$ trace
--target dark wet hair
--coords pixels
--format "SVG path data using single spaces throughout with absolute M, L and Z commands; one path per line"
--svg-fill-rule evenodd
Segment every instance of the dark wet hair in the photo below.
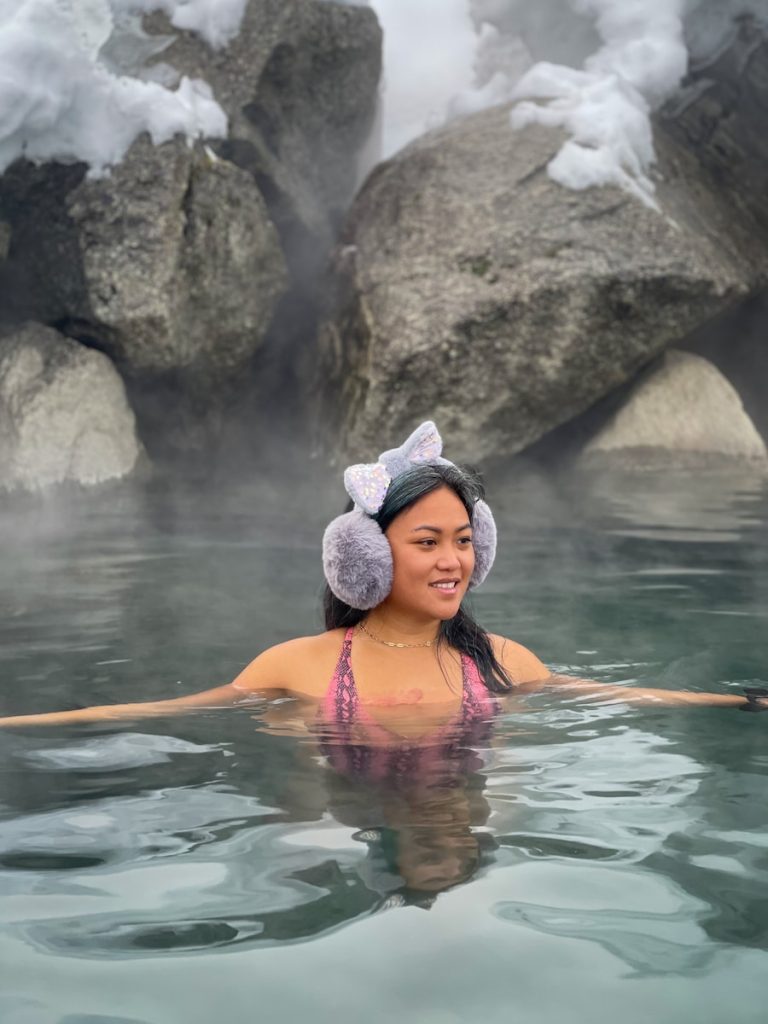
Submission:
M 381 508 L 373 518 L 384 533 L 395 518 L 425 496 L 445 486 L 453 490 L 464 506 L 470 519 L 475 502 L 484 496 L 484 488 L 478 475 L 453 465 L 421 464 L 396 477 L 389 486 Z M 487 688 L 493 692 L 508 692 L 512 687 L 512 682 L 494 654 L 489 635 L 471 616 L 462 604 L 458 612 L 453 618 L 441 622 L 438 638 L 438 654 L 441 645 L 445 644 L 467 655 L 474 661 Z M 356 626 L 368 613 L 350 606 L 335 596 L 326 582 L 323 603 L 326 630 Z

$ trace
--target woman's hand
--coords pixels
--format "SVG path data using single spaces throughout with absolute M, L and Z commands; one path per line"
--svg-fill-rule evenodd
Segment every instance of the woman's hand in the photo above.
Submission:
M 749 687 L 744 690 L 746 697 L 746 702 L 742 704 L 740 709 L 744 711 L 753 712 L 768 711 L 768 689 L 759 687 Z

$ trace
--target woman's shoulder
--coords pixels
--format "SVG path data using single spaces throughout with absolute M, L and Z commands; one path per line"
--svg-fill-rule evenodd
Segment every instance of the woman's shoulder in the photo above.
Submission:
M 494 654 L 514 683 L 520 684 L 537 681 L 548 678 L 551 673 L 537 655 L 520 643 L 502 636 L 488 633 Z
M 255 658 L 233 682 L 236 687 L 250 691 L 262 689 L 279 689 L 318 698 L 325 692 L 336 665 L 345 633 L 342 628 L 313 635 L 294 638 L 268 648 Z
M 328 667 L 332 674 L 339 657 L 346 630 L 342 628 L 325 631 L 319 634 L 297 637 L 268 649 L 263 653 L 274 661 L 297 667 L 301 670 L 308 666 L 317 667 Z
M 346 629 L 340 628 L 305 636 L 296 637 L 265 649 L 263 654 L 278 657 L 299 658 L 308 653 L 316 654 L 325 650 L 334 649 L 338 652 L 346 633 Z

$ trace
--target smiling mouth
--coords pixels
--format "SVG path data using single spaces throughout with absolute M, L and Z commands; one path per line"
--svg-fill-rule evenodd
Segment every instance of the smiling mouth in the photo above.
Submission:
M 441 580 L 430 584 L 431 587 L 447 593 L 453 593 L 457 590 L 460 581 L 457 579 L 452 579 L 450 580 Z

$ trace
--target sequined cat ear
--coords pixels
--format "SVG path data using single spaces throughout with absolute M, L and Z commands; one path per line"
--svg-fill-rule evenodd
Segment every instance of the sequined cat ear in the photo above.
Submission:
M 397 476 L 418 464 L 431 463 L 446 463 L 441 457 L 442 441 L 435 425 L 432 421 L 426 421 L 417 428 L 412 433 L 400 447 L 388 450 L 379 456 L 379 461 L 385 465 L 393 478 Z
M 434 463 L 440 458 L 442 451 L 442 440 L 434 422 L 426 421 L 419 426 L 409 437 L 400 448 L 404 456 L 410 463 Z
M 375 514 L 380 509 L 392 478 L 387 469 L 381 462 L 371 464 L 359 464 L 348 467 L 344 474 L 344 483 L 346 491 L 360 509 L 369 514 Z

